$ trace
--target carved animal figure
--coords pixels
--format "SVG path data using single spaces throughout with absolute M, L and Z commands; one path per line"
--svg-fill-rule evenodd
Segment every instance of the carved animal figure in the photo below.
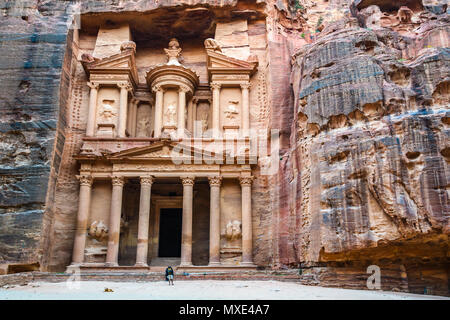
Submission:
M 102 222 L 104 221 L 94 221 L 91 225 L 88 232 L 89 236 L 99 241 L 101 241 L 106 238 L 108 234 L 108 230 L 107 226 Z
M 241 229 L 241 222 L 237 220 L 233 220 L 235 221 L 230 221 L 226 226 L 226 238 L 230 241 L 232 241 L 240 238 L 242 234 Z

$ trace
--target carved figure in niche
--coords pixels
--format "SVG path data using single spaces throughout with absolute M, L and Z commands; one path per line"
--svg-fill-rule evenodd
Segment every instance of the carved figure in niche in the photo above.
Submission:
M 178 40 L 174 38 L 172 38 L 169 43 L 169 47 L 168 49 L 164 49 L 165 52 L 168 57 L 168 65 L 180 65 L 178 58 L 179 57 L 182 50 L 180 47 Z
M 175 126 L 176 124 L 176 104 L 175 102 L 171 102 L 167 107 L 165 114 L 165 122 L 167 126 Z
M 89 236 L 97 240 L 98 241 L 100 241 L 105 240 L 108 234 L 108 230 L 107 226 L 102 222 L 104 221 L 94 221 L 89 228 L 88 235 L 89 233 Z
M 139 120 L 137 126 L 137 134 L 135 134 L 139 137 L 148 137 L 150 136 L 149 132 L 150 126 L 150 119 L 146 118 L 148 117 L 144 117 L 140 119 Z
M 229 100 L 228 105 L 225 111 L 226 117 L 228 119 L 234 119 L 237 114 L 238 114 L 238 110 L 237 105 L 238 107 L 239 103 L 238 101 L 230 101 Z
M 241 227 L 241 222 L 237 220 L 233 220 L 235 221 L 229 221 L 227 225 L 226 226 L 226 236 L 227 240 L 232 241 L 240 238 L 242 234 Z
M 205 40 L 204 44 L 206 49 L 208 50 L 212 50 L 218 52 L 222 52 L 221 47 L 221 46 L 218 41 L 212 38 L 209 38 Z
M 103 121 L 108 123 L 112 122 L 111 121 L 117 114 L 115 111 L 113 106 L 115 101 L 113 100 L 106 100 L 106 99 L 102 101 L 102 107 L 100 112 L 100 116 Z
M 208 124 L 209 114 L 209 110 L 206 108 L 202 108 L 199 110 L 199 114 L 198 116 L 201 123 L 201 128 L 202 132 L 204 132 L 208 130 Z

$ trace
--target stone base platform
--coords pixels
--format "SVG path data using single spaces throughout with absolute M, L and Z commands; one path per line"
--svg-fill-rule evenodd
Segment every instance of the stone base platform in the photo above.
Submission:
M 297 269 L 279 271 L 273 270 L 262 270 L 254 271 L 244 270 L 212 271 L 204 269 L 196 272 L 175 271 L 175 281 L 196 280 L 269 280 L 295 282 L 300 282 L 300 277 Z M 97 270 L 95 271 L 91 269 L 89 272 L 81 271 L 78 279 L 81 281 L 103 281 L 126 282 L 132 282 L 165 281 L 165 276 L 164 271 L 154 272 L 155 271 L 138 272 L 125 269 L 117 270 L 113 272 L 104 270 Z M 19 273 L 0 276 L 0 287 L 4 285 L 24 285 L 34 282 L 57 282 L 72 281 L 76 279 L 73 273 L 63 272 L 65 273 L 41 272 L 37 271 L 33 272 Z
M 104 264 L 83 264 L 78 266 L 72 265 L 67 267 L 66 272 L 71 274 L 78 269 L 82 273 L 99 273 L 97 272 L 106 273 L 141 273 L 164 272 L 167 267 L 166 265 L 162 266 L 156 266 L 152 265 L 148 266 L 108 266 Z M 257 265 L 214 265 L 200 266 L 192 265 L 188 266 L 174 265 L 172 266 L 176 273 L 194 273 L 217 272 L 230 272 L 253 271 L 257 270 Z

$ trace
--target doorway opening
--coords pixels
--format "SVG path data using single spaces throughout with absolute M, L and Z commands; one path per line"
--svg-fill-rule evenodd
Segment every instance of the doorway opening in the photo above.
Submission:
M 161 208 L 160 211 L 159 247 L 158 256 L 161 257 L 181 257 L 181 246 L 182 224 L 182 208 Z

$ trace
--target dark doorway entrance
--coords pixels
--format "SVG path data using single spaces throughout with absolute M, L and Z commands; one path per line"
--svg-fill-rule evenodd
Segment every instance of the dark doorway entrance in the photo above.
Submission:
M 182 208 L 164 208 L 160 210 L 160 218 L 159 241 L 159 257 L 179 257 L 181 256 L 182 212 Z

